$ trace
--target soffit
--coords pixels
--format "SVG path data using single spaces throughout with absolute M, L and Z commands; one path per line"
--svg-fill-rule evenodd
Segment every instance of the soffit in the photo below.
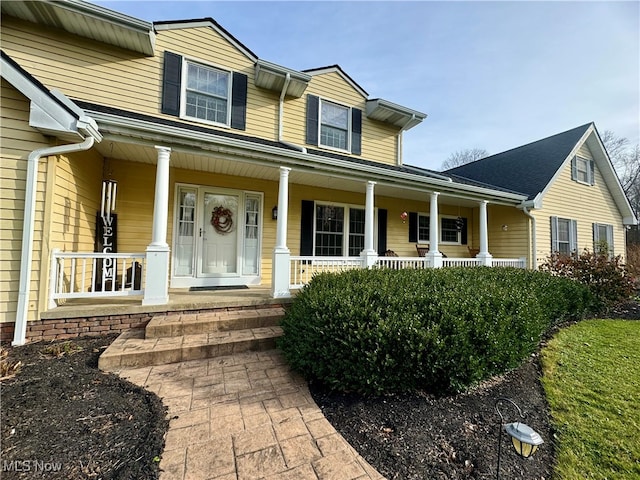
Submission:
M 75 0 L 52 2 L 30 1 L 0 1 L 2 13 L 11 16 L 44 26 L 61 29 L 69 33 L 150 56 L 154 54 L 155 35 L 152 24 L 99 6 Z

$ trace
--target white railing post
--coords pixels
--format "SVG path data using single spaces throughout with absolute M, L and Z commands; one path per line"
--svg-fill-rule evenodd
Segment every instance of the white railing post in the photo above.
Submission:
M 479 201 L 480 219 L 480 250 L 476 257 L 480 260 L 482 265 L 492 267 L 492 256 L 488 250 L 488 235 L 487 212 L 487 200 Z
M 288 197 L 288 183 L 289 173 L 291 169 L 287 167 L 280 167 L 279 187 L 278 198 L 278 209 L 276 245 L 273 252 L 272 263 L 272 296 L 275 298 L 283 298 L 290 297 L 290 251 L 287 246 Z
M 430 199 L 430 210 L 429 251 L 426 256 L 429 258 L 432 268 L 439 268 L 443 266 L 443 257 L 439 250 L 439 221 L 438 214 L 439 216 L 438 200 L 439 192 L 432 192 Z
M 156 145 L 157 155 L 157 160 L 152 237 L 152 241 L 146 249 L 146 283 L 142 305 L 160 305 L 168 303 L 169 246 L 166 241 L 167 222 L 169 207 L 168 203 L 169 193 L 169 172 L 170 148 Z
M 360 254 L 363 268 L 370 268 L 375 264 L 378 257 L 377 253 L 374 249 L 374 187 L 376 182 L 372 181 L 368 181 L 366 185 L 365 214 L 365 226 L 364 249 Z
M 57 263 L 57 259 L 56 255 L 61 251 L 58 249 L 53 249 L 51 253 L 49 286 L 48 299 L 48 308 L 52 309 L 57 307 L 57 304 L 54 298 L 56 291 L 57 278 L 58 274 Z

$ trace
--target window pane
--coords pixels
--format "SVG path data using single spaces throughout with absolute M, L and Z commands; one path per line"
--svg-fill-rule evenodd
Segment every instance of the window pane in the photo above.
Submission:
M 430 217 L 428 216 L 418 215 L 418 242 L 429 242 L 430 238 Z
M 349 208 L 349 256 L 358 256 L 364 248 L 365 217 L 365 210 L 361 209 Z
M 457 220 L 449 218 L 441 218 L 441 242 L 458 242 L 459 233 L 457 227 Z
M 323 145 L 343 149 L 347 149 L 347 131 L 324 125 L 322 125 L 321 130 L 320 143 Z
M 570 246 L 569 236 L 570 224 L 570 220 L 566 219 L 558 219 L 558 229 L 557 233 L 558 243 L 558 249 L 559 253 L 566 254 L 571 253 Z
M 589 176 L 588 172 L 589 168 L 589 164 L 588 160 L 578 157 L 576 159 L 577 179 L 578 181 L 588 183 L 589 181 Z
M 316 204 L 316 255 L 321 256 L 343 256 L 344 208 L 328 205 L 324 205 Z
M 186 107 L 185 114 L 189 116 L 218 123 L 227 123 L 229 73 L 212 68 L 189 63 L 187 70 L 187 82 Z
M 328 102 L 322 102 L 321 119 L 321 124 L 337 127 L 346 130 L 348 127 L 348 109 Z

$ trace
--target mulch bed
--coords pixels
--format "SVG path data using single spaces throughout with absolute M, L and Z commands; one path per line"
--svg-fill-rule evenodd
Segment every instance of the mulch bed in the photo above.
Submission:
M 114 375 L 97 370 L 97 357 L 114 339 L 114 335 L 50 343 L 42 342 L 9 349 L 11 361 L 23 364 L 16 376 L 2 381 L 0 388 L 0 477 L 4 479 L 156 479 L 159 475 L 158 461 L 161 454 L 168 425 L 165 408 L 157 396 Z M 496 477 L 499 418 L 494 408 L 496 398 L 507 397 L 515 401 L 526 414 L 525 422 L 539 432 L 546 441 L 531 459 L 518 458 L 506 435 L 502 436 L 501 479 L 549 479 L 554 466 L 553 432 L 550 426 L 548 408 L 540 382 L 538 356 L 533 356 L 519 368 L 483 383 L 465 394 L 441 397 L 420 393 L 369 398 L 352 395 L 331 394 L 311 384 L 312 394 L 328 419 L 356 450 L 388 479 L 487 479 Z M 640 303 L 630 302 L 614 309 L 608 316 L 617 318 L 640 319 Z M 507 422 L 517 421 L 517 412 L 506 403 L 500 408 Z
M 164 444 L 164 435 L 168 427 L 165 408 L 157 396 L 114 375 L 101 372 L 96 368 L 99 354 L 116 338 L 112 336 L 89 337 L 68 342 L 40 342 L 10 349 L 9 359 L 14 362 L 21 361 L 23 366 L 15 377 L 3 380 L 0 389 L 0 433 L 1 443 L 0 478 L 5 479 L 158 479 L 158 463 Z

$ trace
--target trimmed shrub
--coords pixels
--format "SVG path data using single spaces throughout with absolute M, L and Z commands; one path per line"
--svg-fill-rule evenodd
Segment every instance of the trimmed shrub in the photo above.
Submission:
M 435 392 L 461 391 L 470 385 L 517 366 L 535 350 L 541 336 L 554 321 L 584 314 L 591 304 L 587 288 L 571 280 L 519 269 L 495 268 L 453 268 L 420 270 L 354 270 L 337 274 L 318 274 L 299 293 L 280 324 L 285 332 L 278 345 L 291 365 L 308 379 L 317 380 L 333 390 L 367 393 L 393 392 L 420 389 Z
M 557 276 L 574 279 L 587 286 L 597 301 L 596 310 L 605 310 L 617 303 L 630 297 L 634 290 L 634 280 L 625 267 L 620 256 L 610 257 L 605 248 L 595 252 L 584 250 L 580 255 L 570 255 L 555 253 L 546 259 L 545 263 L 540 266 L 540 271 L 545 271 Z

